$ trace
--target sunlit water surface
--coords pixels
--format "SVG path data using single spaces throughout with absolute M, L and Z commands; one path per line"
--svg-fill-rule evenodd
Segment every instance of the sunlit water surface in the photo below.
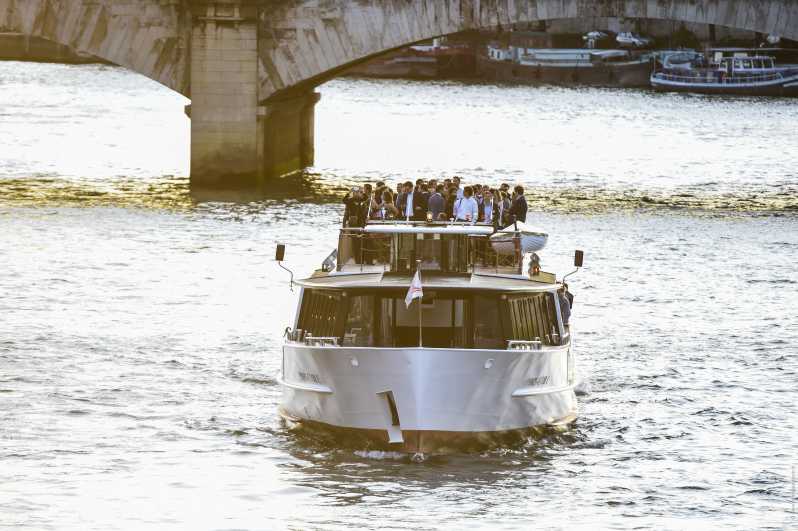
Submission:
M 141 77 L 111 67 L 0 63 L 0 526 L 18 529 L 454 529 L 651 527 L 780 528 L 796 526 L 792 472 L 796 463 L 798 382 L 798 217 L 795 135 L 798 100 L 709 98 L 607 90 L 338 80 L 323 86 L 317 113 L 317 168 L 299 178 L 276 182 L 265 198 L 228 202 L 190 194 L 187 180 L 189 124 L 182 111 L 187 100 Z M 586 249 L 586 267 L 570 282 L 577 296 L 574 315 L 582 390 L 579 421 L 568 430 L 478 455 L 432 456 L 420 463 L 320 434 L 291 432 L 277 418 L 280 335 L 296 302 L 284 274 L 271 260 L 275 241 L 289 243 L 287 266 L 304 275 L 334 247 L 341 210 L 336 191 L 353 182 L 455 175 L 473 182 L 524 182 L 530 191 L 531 218 L 552 233 L 543 268 L 564 273 L 573 248 Z

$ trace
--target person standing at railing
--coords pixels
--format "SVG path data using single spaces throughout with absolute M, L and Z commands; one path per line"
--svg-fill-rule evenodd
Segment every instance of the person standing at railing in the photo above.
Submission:
M 353 187 L 343 200 L 345 207 L 343 223 L 343 227 L 364 227 L 367 209 L 366 199 L 361 189 L 357 187 Z
M 510 207 L 509 213 L 512 221 L 516 221 L 525 222 L 528 208 L 527 202 L 524 193 L 524 188 L 520 185 L 516 185 L 514 189 L 515 196 Z
M 369 219 L 376 220 L 384 218 L 383 197 L 385 191 L 391 192 L 385 185 L 381 186 L 378 186 L 374 192 L 373 196 L 370 203 L 369 212 L 370 212 Z
M 484 188 L 480 216 L 480 221 L 484 223 L 493 223 L 493 213 L 494 203 L 493 194 L 490 189 Z
M 393 196 L 390 190 L 386 188 L 383 192 L 382 198 L 381 209 L 381 215 L 382 219 L 394 219 L 398 218 L 400 214 L 399 209 L 395 205 Z
M 497 229 L 501 229 L 510 224 L 509 217 L 510 201 L 505 192 L 498 190 L 494 193 L 494 203 L 495 201 L 494 210 L 494 225 Z
M 459 222 L 469 222 L 474 223 L 478 220 L 479 210 L 477 202 L 473 196 L 473 191 L 470 186 L 466 186 L 463 190 L 463 197 L 457 200 L 455 204 L 455 219 Z
M 437 221 L 441 218 L 441 214 L 445 214 L 445 200 L 443 196 L 444 188 L 444 184 L 438 184 L 434 192 L 430 197 L 428 203 L 428 209 L 432 216 L 432 220 Z
M 413 201 L 414 197 L 413 190 L 413 186 L 412 182 L 408 181 L 402 185 L 402 192 L 396 196 L 396 205 L 400 212 L 400 214 L 403 219 L 410 220 L 413 215 Z
M 568 327 L 571 313 L 571 303 L 572 297 L 569 299 L 568 295 L 570 295 L 567 290 L 567 284 L 563 284 L 563 287 L 558 290 L 558 297 L 562 319 L 564 327 Z

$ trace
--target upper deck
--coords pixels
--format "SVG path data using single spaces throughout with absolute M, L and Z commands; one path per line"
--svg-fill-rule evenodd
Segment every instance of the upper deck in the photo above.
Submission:
M 368 273 L 383 273 L 414 274 L 417 268 L 425 272 L 510 276 L 527 278 L 523 275 L 524 256 L 521 251 L 521 239 L 519 234 L 503 234 L 495 236 L 494 228 L 490 224 L 390 221 L 386 222 L 372 222 L 361 228 L 342 228 L 339 236 L 338 255 L 335 274 Z M 532 279 L 537 281 L 552 282 L 549 277 Z

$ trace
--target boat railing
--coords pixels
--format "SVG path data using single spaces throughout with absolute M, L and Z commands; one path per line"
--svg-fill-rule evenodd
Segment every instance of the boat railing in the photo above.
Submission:
M 340 231 L 337 261 L 337 270 L 369 272 L 390 271 L 392 242 L 391 234 L 384 234 L 366 233 L 360 228 L 345 228 Z
M 305 334 L 303 341 L 306 346 L 322 347 L 339 346 L 339 337 L 331 337 L 313 336 L 310 334 Z
M 520 236 L 508 234 L 506 238 L 502 238 L 503 243 L 507 243 L 514 250 L 510 253 L 504 254 L 497 252 L 490 237 L 471 234 L 469 247 L 471 252 L 469 261 L 472 273 L 489 274 L 519 275 L 523 273 L 523 258 L 520 248 Z
M 655 79 L 674 82 L 689 83 L 705 83 L 722 85 L 746 83 L 765 82 L 778 80 L 783 78 L 782 72 L 778 72 L 762 74 L 743 74 L 737 73 L 731 76 L 722 71 L 709 71 L 705 73 L 697 73 L 690 75 L 675 74 L 664 72 L 658 72 L 654 74 Z
M 336 267 L 338 272 L 350 272 L 377 273 L 381 272 L 414 273 L 417 266 L 423 271 L 437 271 L 449 273 L 468 273 L 514 275 L 522 275 L 523 259 L 520 250 L 520 236 L 508 234 L 506 238 L 501 238 L 503 252 L 497 252 L 489 235 L 457 234 L 445 234 L 383 233 L 367 232 L 360 228 L 345 228 L 340 231 Z

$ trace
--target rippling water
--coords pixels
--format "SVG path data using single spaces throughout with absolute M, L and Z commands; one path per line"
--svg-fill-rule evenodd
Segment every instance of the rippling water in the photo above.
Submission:
M 233 202 L 192 195 L 188 187 L 188 122 L 181 112 L 186 100 L 140 77 L 115 68 L 0 63 L 0 526 L 26 529 L 317 528 L 435 529 L 544 527 L 787 528 L 797 526 L 792 476 L 796 462 L 798 403 L 798 208 L 794 137 L 798 100 L 715 99 L 623 91 L 343 80 L 324 85 L 317 115 L 317 167 L 302 177 L 281 181 L 264 197 Z M 348 183 L 381 178 L 393 180 L 456 174 L 481 182 L 520 181 L 533 188 L 533 219 L 553 233 L 544 267 L 565 273 L 573 247 L 587 250 L 586 268 L 574 277 L 576 337 L 582 379 L 579 422 L 566 431 L 479 455 L 432 456 L 421 464 L 315 433 L 292 433 L 277 418 L 280 333 L 295 301 L 271 256 L 275 241 L 288 241 L 288 266 L 307 274 L 333 248 L 341 207 L 334 192 Z

